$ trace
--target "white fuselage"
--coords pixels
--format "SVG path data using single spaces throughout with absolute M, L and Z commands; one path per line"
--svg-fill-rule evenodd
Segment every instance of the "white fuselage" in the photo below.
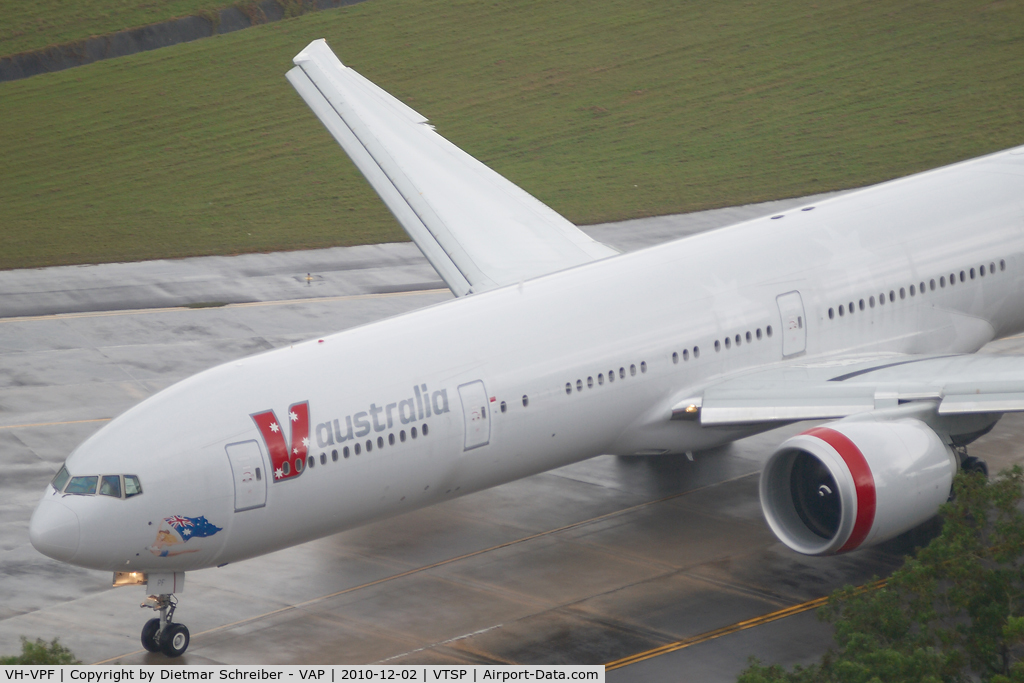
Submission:
M 192 570 L 251 557 L 601 454 L 640 454 L 699 450 L 752 432 L 701 427 L 698 422 L 670 421 L 671 408 L 716 378 L 776 363 L 840 354 L 973 352 L 993 338 L 1024 330 L 1024 200 L 1014 192 L 1024 174 L 1024 147 L 916 176 L 785 213 L 578 267 L 216 367 L 182 382 L 127 411 L 80 446 L 65 463 L 70 475 L 137 474 L 144 493 L 127 499 L 57 494 L 49 487 L 37 515 L 60 505 L 78 519 L 79 543 L 58 556 L 75 564 L 104 570 Z M 253 416 L 272 409 L 286 426 L 291 405 L 308 402 L 311 467 L 274 482 L 268 442 Z M 206 520 L 219 531 L 170 546 L 154 542 L 160 526 L 175 515 Z M 224 448 L 249 442 L 261 459 L 261 477 L 238 503 L 239 472 Z M 802 314 L 795 328 L 777 298 L 796 291 Z M 287 425 L 281 436 L 294 449 Z

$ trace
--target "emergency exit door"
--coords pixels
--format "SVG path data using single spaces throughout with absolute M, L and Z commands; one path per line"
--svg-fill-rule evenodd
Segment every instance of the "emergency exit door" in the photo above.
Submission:
M 489 444 L 490 420 L 490 407 L 483 381 L 475 381 L 466 384 L 460 385 L 458 389 L 464 413 L 465 431 L 465 441 L 464 450 L 468 450 Z
M 231 444 L 225 447 L 233 473 L 235 496 L 235 513 L 265 506 L 267 485 L 266 470 L 261 449 L 255 440 Z
M 779 308 L 781 318 L 783 339 L 783 357 L 793 356 L 804 352 L 806 348 L 806 321 L 801 296 L 798 291 L 792 291 L 787 293 L 777 296 L 777 304 Z

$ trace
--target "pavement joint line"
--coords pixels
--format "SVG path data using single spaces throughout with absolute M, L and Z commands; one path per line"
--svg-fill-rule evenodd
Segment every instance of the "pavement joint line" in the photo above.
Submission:
M 382 584 L 495 551 L 568 530 L 633 512 L 646 507 L 663 503 L 687 495 L 737 481 L 758 473 L 746 473 L 728 479 L 656 499 L 545 531 L 537 533 L 405 571 L 344 589 L 229 623 L 214 627 L 191 635 L 192 639 L 287 612 L 302 609 L 336 597 Z M 95 662 L 94 666 L 112 662 L 122 658 L 146 652 L 140 649 Z
M 470 633 L 456 636 L 440 642 L 427 645 L 377 661 L 375 664 L 385 664 L 390 661 L 403 657 L 421 652 L 436 647 L 438 647 L 453 643 L 457 641 L 476 636 L 502 627 L 505 624 L 499 624 L 487 627 Z
M 670 643 L 604 664 L 606 672 L 618 669 L 666 654 L 674 652 L 718 638 L 812 610 L 823 606 L 829 602 L 829 596 L 823 596 L 769 613 L 688 638 Z M 878 589 L 887 584 L 887 578 L 857 587 L 856 594 Z
M 67 421 L 21 424 L 0 426 L 0 430 L 11 429 L 50 426 L 54 426 L 100 422 L 107 422 L 112 420 L 112 418 L 96 418 L 94 419 L 88 419 Z
M 0 317 L 0 323 L 10 323 L 55 320 L 151 314 L 155 313 L 218 310 L 238 308 L 332 302 L 351 300 L 386 298 L 445 293 L 451 291 L 447 289 L 429 289 L 392 292 L 371 293 L 265 301 L 229 303 L 222 306 L 208 307 L 175 306 L 117 310 L 49 314 L 30 316 Z

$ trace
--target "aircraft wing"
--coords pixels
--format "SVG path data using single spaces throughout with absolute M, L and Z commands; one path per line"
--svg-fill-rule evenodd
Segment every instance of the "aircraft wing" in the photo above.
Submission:
M 689 394 L 672 407 L 672 420 L 699 420 L 701 424 L 722 426 L 839 418 L 866 411 L 897 406 L 902 403 L 927 400 L 938 402 L 938 415 L 1017 412 L 1024 411 L 1024 357 L 981 354 L 930 356 L 887 354 L 781 365 L 730 378 Z
M 295 66 L 286 77 L 350 157 L 456 296 L 491 289 L 617 254 L 616 250 L 597 242 L 547 206 L 437 134 L 426 118 L 340 62 L 323 39 L 312 42 L 294 58 Z

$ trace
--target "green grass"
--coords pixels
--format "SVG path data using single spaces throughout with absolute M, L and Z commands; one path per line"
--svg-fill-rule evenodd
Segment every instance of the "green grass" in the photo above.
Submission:
M 964 1 L 904 3 L 873 1 L 668 3 L 658 1 L 466 2 L 455 0 L 376 0 L 217 37 L 4 84 L 0 93 L 0 268 L 319 247 L 405 239 L 403 234 L 355 169 L 283 78 L 292 56 L 313 38 L 325 37 L 343 60 L 432 119 L 441 133 L 578 224 L 687 211 L 862 185 L 1024 143 L 1024 0 L 982 4 Z
M 18 0 L 0 0 L 0 56 L 40 49 L 52 45 L 67 43 L 164 21 L 178 17 L 197 15 L 206 10 L 240 4 L 229 0 L 35 0 L 29 2 Z

